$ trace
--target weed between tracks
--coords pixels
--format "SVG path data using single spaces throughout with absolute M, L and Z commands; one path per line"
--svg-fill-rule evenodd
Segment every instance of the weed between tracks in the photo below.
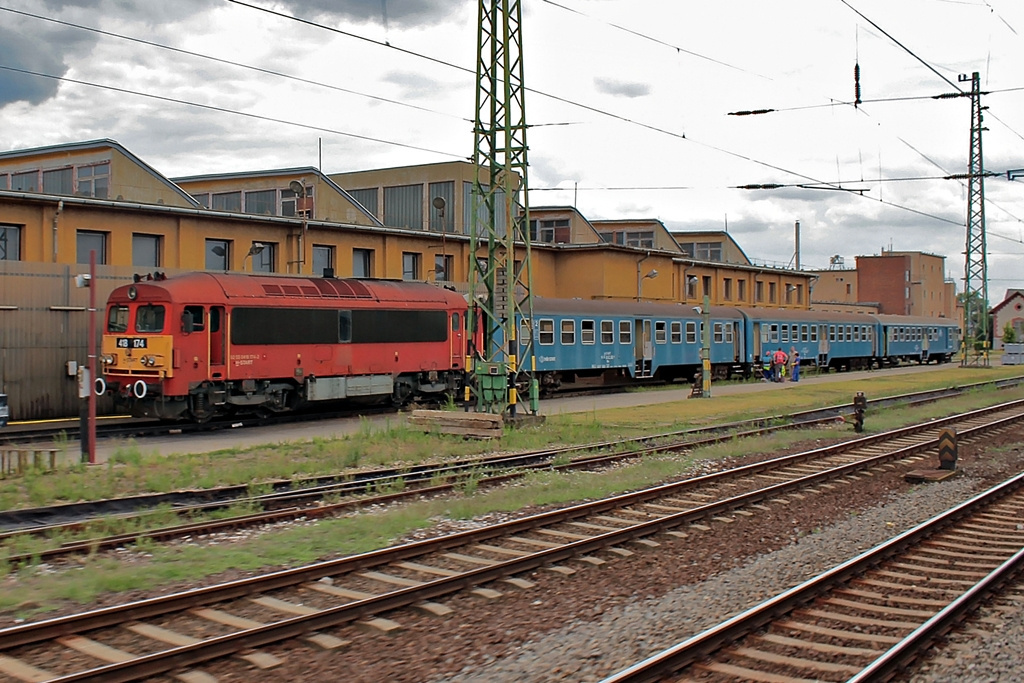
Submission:
M 3 555 L 36 552 L 83 536 L 61 535 L 46 539 L 19 539 L 0 550 L 0 572 L 9 571 L 0 581 L 0 611 L 28 616 L 51 607 L 58 600 L 90 601 L 109 591 L 146 590 L 169 584 L 193 583 L 211 575 L 254 571 L 271 566 L 290 566 L 383 547 L 441 520 L 468 520 L 481 515 L 597 498 L 656 484 L 691 472 L 695 462 L 758 452 L 772 453 L 798 441 L 821 438 L 823 431 L 791 431 L 751 442 L 737 440 L 681 456 L 656 456 L 590 473 L 534 472 L 513 484 L 490 491 L 477 488 L 483 472 L 463 474 L 450 498 L 411 503 L 374 514 L 365 513 L 271 530 L 240 532 L 211 539 L 165 545 L 143 542 L 118 553 L 83 557 L 62 571 L 33 561 L 22 567 L 5 567 Z M 308 442 L 270 444 L 261 448 L 168 456 L 145 452 L 133 443 L 126 444 L 105 468 L 87 470 L 81 467 L 54 474 L 31 473 L 22 479 L 0 481 L 0 507 L 9 508 L 189 487 L 249 483 L 252 492 L 267 490 L 268 482 L 368 466 L 420 463 L 462 457 L 485 450 L 491 445 L 420 433 L 397 423 L 379 429 L 366 419 L 356 435 Z M 856 391 L 865 391 L 869 398 L 945 386 L 993 378 L 994 371 L 952 369 L 888 379 L 882 373 L 870 379 L 827 385 L 800 385 L 800 392 L 774 388 L 767 391 L 627 409 L 550 417 L 544 427 L 506 431 L 499 448 L 509 451 L 569 443 L 594 442 L 650 432 L 655 424 L 658 432 L 848 402 Z M 898 408 L 867 414 L 867 432 L 874 432 L 951 413 L 1024 397 L 1024 389 L 1004 391 L 978 391 L 961 398 L 916 408 Z M 141 521 L 112 519 L 88 532 L 92 537 L 171 524 L 170 512 L 159 509 Z M 244 504 L 216 516 L 236 515 L 255 511 Z M 839 428 L 840 432 L 852 437 L 852 428 Z

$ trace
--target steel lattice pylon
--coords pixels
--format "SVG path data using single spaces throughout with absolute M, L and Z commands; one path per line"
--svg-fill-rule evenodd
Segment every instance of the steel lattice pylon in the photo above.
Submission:
M 529 386 L 532 412 L 538 411 L 532 324 L 532 277 L 531 273 L 526 131 L 521 30 L 521 6 L 519 0 L 479 0 L 476 116 L 474 126 L 474 163 L 477 171 L 473 191 L 469 276 L 471 312 L 469 320 L 470 339 L 475 339 L 474 332 L 479 324 L 481 344 L 467 360 L 467 370 L 475 381 L 478 410 L 515 415 L 519 398 L 517 386 Z M 515 321 L 527 320 L 519 336 Z
M 979 362 L 974 347 L 975 340 L 986 340 L 986 349 L 989 337 L 988 312 L 987 246 L 985 225 L 984 167 L 982 149 L 982 136 L 983 126 L 980 83 L 980 75 L 975 71 L 969 79 L 966 75 L 959 75 L 960 82 L 971 81 L 971 107 L 972 111 L 970 157 L 968 180 L 968 204 L 964 296 L 964 364 L 968 363 L 968 355 L 973 356 L 973 362 Z M 981 353 L 981 361 L 987 365 L 988 353 Z

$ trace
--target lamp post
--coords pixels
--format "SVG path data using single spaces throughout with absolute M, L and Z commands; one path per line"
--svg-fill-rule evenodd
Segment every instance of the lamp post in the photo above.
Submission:
M 637 276 L 637 300 L 638 302 L 642 300 L 642 292 L 643 280 L 648 279 L 653 279 L 659 275 L 658 270 L 653 269 L 646 274 L 641 276 L 641 270 L 638 263 Z
M 710 312 L 710 297 L 706 293 L 703 298 L 702 315 L 702 347 L 701 351 L 702 367 L 702 396 L 706 398 L 711 398 L 711 363 L 710 359 L 711 345 Z
M 245 261 L 251 257 L 260 253 L 265 249 L 265 244 L 258 242 L 253 242 L 247 254 L 243 257 L 242 270 L 244 273 L 245 269 Z
M 442 234 L 442 272 L 444 272 L 444 280 L 451 280 L 450 275 L 447 271 L 448 267 L 447 261 L 446 240 L 445 210 L 446 206 L 446 200 L 440 196 L 435 196 L 432 201 L 432 207 L 436 208 Z M 436 262 L 434 270 L 435 276 L 435 282 L 438 278 L 438 270 Z
M 95 284 L 96 254 L 95 250 L 90 250 L 89 274 L 76 276 L 75 280 L 78 287 L 89 287 L 87 367 L 82 370 L 78 396 L 87 400 L 87 405 L 84 423 L 80 429 L 81 458 L 89 464 L 96 464 L 96 390 L 97 368 L 96 329 L 96 288 Z

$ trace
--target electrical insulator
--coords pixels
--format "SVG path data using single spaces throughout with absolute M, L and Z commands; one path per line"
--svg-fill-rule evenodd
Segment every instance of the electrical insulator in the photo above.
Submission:
M 860 72 L 859 63 L 855 63 L 854 73 L 855 81 L 855 99 L 854 103 L 856 108 L 861 102 Z

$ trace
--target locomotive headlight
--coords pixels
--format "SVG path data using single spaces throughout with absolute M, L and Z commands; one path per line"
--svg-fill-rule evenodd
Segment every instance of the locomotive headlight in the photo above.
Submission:
M 127 294 L 129 299 L 133 301 L 137 298 L 137 290 L 134 285 L 129 287 Z
M 116 365 L 116 356 L 108 354 L 101 357 L 101 362 L 105 365 L 111 366 Z

